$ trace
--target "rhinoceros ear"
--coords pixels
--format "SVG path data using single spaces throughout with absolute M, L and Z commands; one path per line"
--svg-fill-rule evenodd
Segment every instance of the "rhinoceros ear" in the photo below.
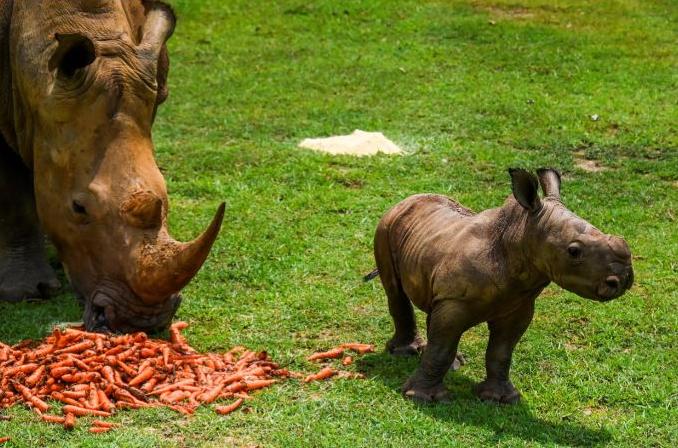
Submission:
M 510 168 L 509 172 L 512 182 L 512 191 L 515 198 L 521 206 L 531 212 L 538 211 L 542 205 L 538 193 L 538 188 L 539 186 L 537 178 L 531 173 L 523 169 L 515 168 Z
M 166 42 L 173 34 L 176 22 L 176 17 L 171 7 L 159 1 L 146 1 L 144 4 L 146 8 L 146 20 L 143 26 L 140 47 L 146 52 L 149 59 L 157 66 L 161 52 Z
M 560 200 L 560 192 L 561 178 L 560 174 L 557 170 L 550 168 L 541 168 L 537 170 L 539 182 L 545 195 Z

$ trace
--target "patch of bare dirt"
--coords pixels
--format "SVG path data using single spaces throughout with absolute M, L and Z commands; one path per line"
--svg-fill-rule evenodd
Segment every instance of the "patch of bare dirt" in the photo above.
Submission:
M 496 5 L 491 5 L 483 6 L 477 5 L 478 8 L 490 14 L 493 19 L 507 19 L 520 20 L 531 19 L 535 17 L 535 13 L 529 9 L 520 6 Z
M 524 5 L 519 3 L 509 4 L 503 4 L 497 1 L 491 2 L 485 2 L 478 0 L 472 4 L 478 10 L 487 13 L 490 17 L 490 24 L 494 25 L 498 22 L 503 21 L 540 21 L 538 22 L 554 25 L 563 25 L 567 28 L 571 28 L 572 24 L 568 22 L 560 23 L 564 18 L 562 13 L 565 12 L 565 8 L 551 5 Z
M 574 163 L 576 167 L 584 171 L 589 172 L 597 173 L 598 172 L 606 171 L 608 168 L 602 165 L 599 161 L 585 158 L 584 152 L 578 152 L 574 154 Z

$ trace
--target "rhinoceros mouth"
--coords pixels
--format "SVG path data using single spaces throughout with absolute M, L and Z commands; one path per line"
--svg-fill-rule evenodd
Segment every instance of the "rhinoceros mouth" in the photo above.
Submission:
M 106 282 L 99 285 L 86 301 L 83 319 L 87 331 L 126 333 L 138 331 L 152 332 L 161 331 L 168 327 L 182 300 L 180 293 L 173 294 L 159 304 L 147 305 L 127 287 L 115 282 Z

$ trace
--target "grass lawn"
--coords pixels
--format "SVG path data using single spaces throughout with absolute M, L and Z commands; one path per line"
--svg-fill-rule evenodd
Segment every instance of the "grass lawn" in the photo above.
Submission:
M 199 350 L 223 351 L 237 344 L 268 351 L 274 359 L 297 371 L 315 368 L 303 360 L 310 352 L 353 340 L 376 343 L 380 351 L 362 358 L 350 369 L 364 373 L 366 380 L 339 380 L 302 386 L 296 379 L 262 392 L 242 411 L 223 418 L 204 408 L 189 420 L 169 411 L 122 412 L 114 417 L 125 429 L 91 437 L 85 424 L 71 433 L 41 423 L 28 409 L 9 409 L 12 422 L 0 422 L 0 436 L 12 436 L 9 446 L 147 447 L 302 446 L 316 447 L 557 446 L 678 446 L 678 313 L 678 52 L 678 7 L 674 0 L 438 0 L 304 1 L 174 0 L 180 21 L 170 47 L 172 62 L 170 99 L 161 109 L 154 129 L 158 162 L 166 176 L 171 197 L 171 228 L 176 237 L 189 240 L 205 226 L 220 201 L 229 203 L 222 234 L 206 266 L 184 292 L 185 299 L 176 317 L 192 323 L 186 335 Z M 471 386 L 484 377 L 485 326 L 465 334 L 460 346 L 470 363 L 445 379 L 455 398 L 451 404 L 427 406 L 404 401 L 398 389 L 417 364 L 417 359 L 394 359 L 380 350 L 393 331 L 380 282 L 362 283 L 361 276 L 373 268 L 372 241 L 375 225 L 388 208 L 409 195 L 425 191 L 451 195 L 475 210 L 498 206 L 510 191 L 508 166 L 555 166 L 564 173 L 563 200 L 572 210 L 606 232 L 625 236 L 635 256 L 636 285 L 626 296 L 607 304 L 592 303 L 551 285 L 537 302 L 536 318 L 515 352 L 511 379 L 523 394 L 522 404 L 508 407 L 482 403 L 471 394 Z M 55 322 L 78 321 L 81 313 L 67 289 L 62 295 L 46 303 L 0 304 L 0 341 L 43 337 Z M 381 131 L 408 150 L 407 156 L 365 158 L 333 157 L 295 148 L 302 138 L 352 132 L 356 128 Z M 582 170 L 582 160 L 600 171 Z

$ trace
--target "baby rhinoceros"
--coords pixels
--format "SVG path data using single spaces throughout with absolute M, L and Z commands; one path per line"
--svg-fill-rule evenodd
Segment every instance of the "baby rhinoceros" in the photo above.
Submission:
M 452 365 L 459 365 L 458 342 L 465 331 L 481 322 L 488 322 L 489 340 L 486 351 L 486 379 L 475 388 L 480 399 L 504 403 L 516 403 L 521 395 L 508 379 L 513 349 L 532 320 L 535 299 L 551 281 L 580 296 L 602 302 L 621 296 L 634 283 L 630 248 L 622 238 L 605 234 L 567 209 L 560 200 L 560 174 L 552 169 L 538 169 L 538 178 L 524 169 L 509 169 L 513 192 L 501 207 L 475 213 L 442 195 L 424 194 L 411 196 L 395 206 L 382 218 L 376 231 L 374 247 L 377 269 L 387 296 L 389 309 L 395 325 L 395 333 L 386 346 L 393 355 L 415 355 L 422 350 L 420 365 L 403 386 L 403 392 L 409 398 L 426 401 L 447 401 L 449 393 L 443 384 L 443 378 Z M 427 314 L 427 345 L 418 335 L 412 303 Z M 537 191 L 540 183 L 545 196 L 542 200 Z

